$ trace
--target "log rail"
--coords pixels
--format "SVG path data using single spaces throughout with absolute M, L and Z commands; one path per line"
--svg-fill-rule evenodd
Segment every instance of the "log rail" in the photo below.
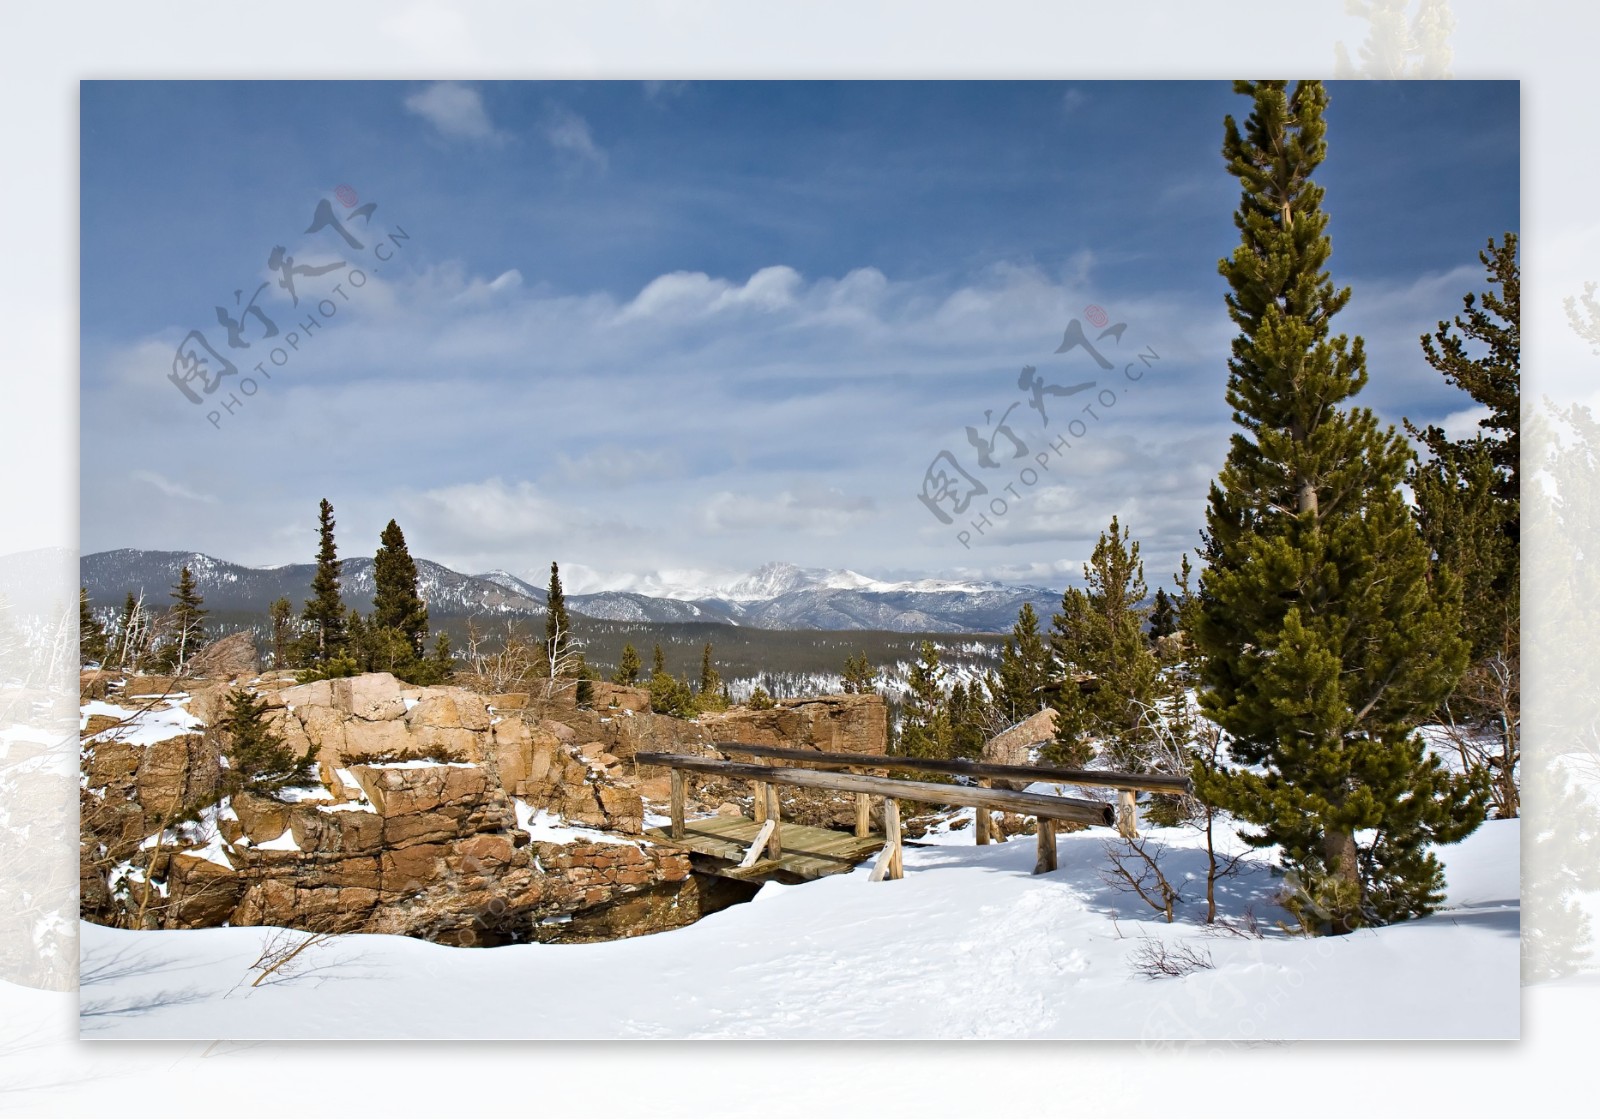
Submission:
M 972 807 L 978 810 L 978 843 L 987 843 L 990 809 L 1036 817 L 1038 854 L 1035 873 L 1045 873 L 1057 869 L 1056 821 L 1117 827 L 1126 834 L 1134 827 L 1132 804 L 1135 790 L 1182 794 L 1190 789 L 1188 778 L 1018 766 L 960 760 L 936 760 L 828 752 L 737 743 L 715 743 L 715 749 L 724 753 L 803 762 L 805 766 L 772 766 L 661 752 L 640 752 L 634 757 L 637 764 L 668 767 L 672 778 L 670 839 L 683 840 L 685 816 L 685 772 L 746 779 L 755 783 L 755 820 L 764 826 L 760 835 L 770 859 L 782 852 L 777 785 L 855 793 L 857 805 L 856 835 L 865 836 L 869 827 L 869 797 L 885 798 L 885 845 L 872 878 L 898 878 L 903 874 L 898 799 Z M 1120 807 L 1092 799 L 843 772 L 857 768 L 962 775 L 987 780 L 1046 781 L 1120 790 Z

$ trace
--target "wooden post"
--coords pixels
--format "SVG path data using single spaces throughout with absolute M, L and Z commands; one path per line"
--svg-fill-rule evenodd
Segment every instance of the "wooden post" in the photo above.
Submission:
M 674 768 L 670 771 L 671 789 L 671 816 L 670 837 L 676 840 L 684 837 L 686 793 L 685 788 L 685 775 L 681 770 Z
M 892 798 L 886 798 L 884 815 L 886 844 L 883 850 L 884 856 L 888 861 L 887 879 L 903 879 L 903 863 L 901 855 L 901 834 L 898 801 Z
M 975 812 L 975 821 L 976 843 L 980 845 L 988 845 L 991 840 L 991 819 L 989 811 L 983 807 L 976 807 Z M 981 789 L 989 786 L 989 779 L 980 779 L 978 784 Z
M 768 792 L 768 783 L 756 780 L 753 784 L 753 820 L 758 826 L 767 820 Z
M 779 859 L 782 855 L 780 809 L 777 786 L 765 782 L 766 786 L 766 820 L 773 826 L 768 845 L 768 858 Z
M 1117 827 L 1119 833 L 1123 838 L 1131 840 L 1138 838 L 1138 816 L 1135 790 L 1119 790 L 1118 799 Z
M 1051 818 L 1038 818 L 1037 823 L 1037 859 L 1034 874 L 1044 874 L 1057 871 L 1056 822 Z
M 870 823 L 870 796 L 863 792 L 859 792 L 855 794 L 856 806 L 856 813 L 855 836 L 863 838 L 871 834 Z

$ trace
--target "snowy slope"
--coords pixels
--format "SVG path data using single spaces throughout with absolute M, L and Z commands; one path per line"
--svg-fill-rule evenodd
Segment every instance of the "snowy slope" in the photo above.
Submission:
M 1276 931 L 1270 897 L 1280 884 L 1258 859 L 1228 887 L 1224 908 L 1236 914 L 1251 904 L 1269 932 L 1262 941 L 1207 933 L 1189 904 L 1175 925 L 1146 920 L 1138 900 L 1111 890 L 1101 881 L 1103 830 L 1062 836 L 1060 872 L 1035 878 L 1031 838 L 978 849 L 965 828 L 907 850 L 905 880 L 870 884 L 867 869 L 798 887 L 765 886 L 756 898 L 681 930 L 612 943 L 455 949 L 399 937 L 355 935 L 310 950 L 301 973 L 249 988 L 249 967 L 272 931 L 246 928 L 150 933 L 82 926 L 82 1029 L 85 1038 L 909 1038 L 1515 1038 L 1519 1032 L 1517 822 L 1491 822 L 1462 844 L 1442 852 L 1451 877 L 1450 909 L 1423 920 L 1335 939 L 1303 940 Z M 1129 967 L 1146 938 L 1193 946 L 1217 967 L 1177 979 L 1145 980 Z M 1170 830 L 1174 870 L 1194 870 L 1200 860 L 1192 832 Z

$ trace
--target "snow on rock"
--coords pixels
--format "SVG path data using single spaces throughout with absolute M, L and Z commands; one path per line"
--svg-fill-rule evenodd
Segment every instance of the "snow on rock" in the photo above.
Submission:
M 532 841 L 566 844 L 581 842 L 597 844 L 620 844 L 633 842 L 596 829 L 568 825 L 561 817 L 542 808 L 536 809 L 520 798 L 516 797 L 513 801 L 518 829 L 527 833 Z
M 116 720 L 116 724 L 89 738 L 86 743 L 115 742 L 138 746 L 150 746 L 169 739 L 196 732 L 203 727 L 202 722 L 184 709 L 177 698 L 168 698 L 166 707 L 145 709 L 128 708 L 102 701 L 91 701 L 80 706 L 80 732 L 86 730 L 92 717 L 101 716 Z

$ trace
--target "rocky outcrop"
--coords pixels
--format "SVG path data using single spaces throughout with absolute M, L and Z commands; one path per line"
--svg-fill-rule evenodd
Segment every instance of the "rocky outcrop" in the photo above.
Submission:
M 712 739 L 771 746 L 808 748 L 840 753 L 885 754 L 888 748 L 888 710 L 882 698 L 872 693 L 780 700 L 772 710 L 733 708 L 726 712 L 702 715 L 699 719 L 700 728 Z
M 189 665 L 189 670 L 194 676 L 214 680 L 230 681 L 238 678 L 255 676 L 259 670 L 259 661 L 254 636 L 250 631 L 242 631 L 209 643 L 194 656 Z
M 144 924 L 173 928 L 265 924 L 312 930 L 402 933 L 452 944 L 493 944 L 516 940 L 583 940 L 667 928 L 729 903 L 731 887 L 709 885 L 693 874 L 686 853 L 643 838 L 646 804 L 668 799 L 667 771 L 634 764 L 642 749 L 710 755 L 714 738 L 882 754 L 888 729 L 884 704 L 874 695 L 787 701 L 769 713 L 736 710 L 690 722 L 650 713 L 638 695 L 614 685 L 594 708 L 551 708 L 515 695 L 487 696 L 454 686 L 414 687 L 382 673 L 302 684 L 276 672 L 244 681 L 181 682 L 187 690 L 174 718 L 214 725 L 232 687 L 248 687 L 266 699 L 268 723 L 296 752 L 313 751 L 321 784 L 280 800 L 240 793 L 208 811 L 210 832 L 188 826 L 153 849 L 144 843 L 179 806 L 215 803 L 229 742 L 222 732 L 173 724 L 154 740 L 122 736 L 116 716 L 120 677 L 91 685 L 113 699 L 86 707 L 84 773 L 85 867 L 148 868 L 164 892 Z M 853 800 L 816 791 L 783 790 L 785 819 L 851 827 Z M 749 783 L 697 781 L 689 789 L 696 807 L 749 809 Z M 85 915 L 102 917 L 116 902 L 105 886 L 116 875 L 85 870 Z

